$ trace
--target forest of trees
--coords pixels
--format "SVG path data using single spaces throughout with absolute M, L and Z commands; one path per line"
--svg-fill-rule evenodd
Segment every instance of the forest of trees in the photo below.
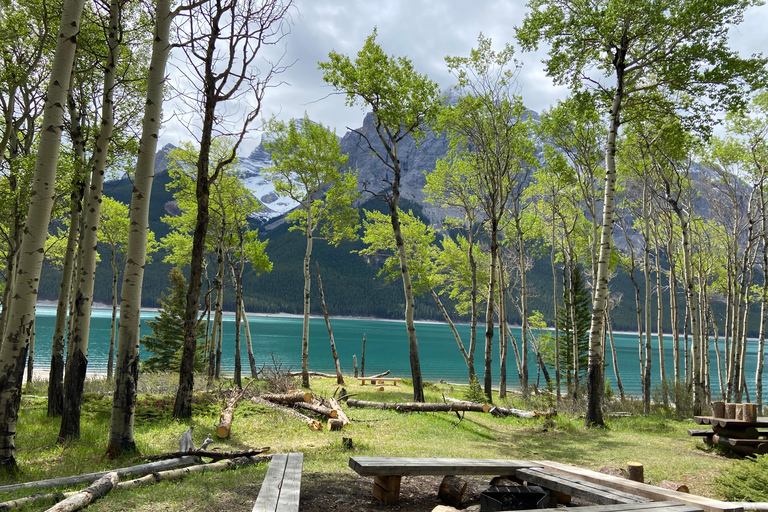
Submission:
M 524 398 L 532 391 L 528 353 L 533 354 L 554 395 L 586 404 L 586 425 L 602 425 L 606 362 L 611 360 L 612 309 L 621 301 L 633 302 L 646 410 L 650 410 L 652 374 L 659 374 L 665 402 L 690 405 L 696 415 L 715 397 L 738 402 L 746 398 L 745 366 L 756 365 L 756 403 L 761 407 L 768 300 L 768 71 L 763 56 L 741 57 L 729 47 L 728 31 L 757 0 L 665 0 L 651 3 L 626 0 L 529 0 L 527 15 L 512 36 L 524 50 L 547 44 L 546 74 L 571 94 L 541 114 L 540 123 L 526 114 L 514 48 L 480 35 L 466 55 L 445 57 L 456 101 L 446 102 L 436 83 L 404 56 L 387 55 L 373 31 L 353 57 L 328 49 L 328 59 L 317 63 L 327 86 L 373 114 L 373 131 L 350 130 L 358 145 L 385 166 L 377 184 L 357 180 L 333 135 L 321 123 L 268 122 L 273 167 L 265 171 L 299 207 L 287 219 L 301 235 L 302 257 L 291 262 L 307 324 L 311 305 L 310 262 L 320 254 L 342 252 L 403 286 L 395 305 L 405 320 L 415 400 L 423 400 L 415 309 L 418 297 L 450 325 L 459 320 L 472 323 L 470 340 L 453 331 L 471 381 L 481 382 L 487 400 L 492 400 L 492 376 L 498 371 L 499 399 L 507 395 L 506 373 L 516 372 Z M 110 296 L 117 307 L 113 404 L 107 454 L 134 452 L 133 419 L 140 365 L 139 313 L 145 277 L 156 244 L 149 217 L 160 211 L 152 196 L 158 135 L 167 90 L 185 104 L 182 116 L 192 141 L 171 152 L 166 185 L 174 200 L 158 231 L 159 257 L 173 281 L 148 346 L 179 375 L 173 416 L 190 418 L 195 369 L 204 368 L 210 384 L 220 377 L 223 307 L 236 311 L 235 385 L 241 386 L 240 343 L 243 332 L 253 379 L 257 375 L 245 311 L 275 307 L 243 294 L 249 280 L 288 262 L 271 259 L 268 233 L 260 233 L 251 218 L 262 206 L 246 191 L 238 175 L 237 155 L 248 130 L 260 122 L 268 90 L 279 83 L 284 63 L 262 58 L 263 49 L 284 39 L 294 6 L 290 0 L 156 0 L 151 6 L 131 0 L 105 2 L 10 0 L 0 19 L 0 109 L 0 264 L 3 289 L 0 319 L 0 469 L 16 470 L 14 438 L 25 369 L 34 350 L 34 317 L 44 259 L 58 269 L 58 306 L 49 377 L 48 413 L 62 418 L 59 442 L 78 440 L 98 258 L 110 255 Z M 429 129 L 446 135 L 451 149 L 426 175 L 425 200 L 444 209 L 442 221 L 431 223 L 401 203 L 403 169 L 400 150 L 406 140 L 422 141 Z M 121 203 L 105 199 L 105 179 L 125 173 L 131 188 Z M 620 268 L 631 281 L 631 297 L 616 293 L 611 280 Z M 652 354 L 674 353 L 674 368 L 652 368 Z M 173 51 L 180 79 L 168 84 L 166 64 Z M 308 386 L 307 328 L 303 330 L 303 385 Z M 535 273 L 551 275 L 547 291 L 531 280 Z M 757 344 L 757 361 L 746 361 L 747 347 Z M 508 326 L 513 317 L 522 327 L 519 339 Z M 475 351 L 485 354 L 483 368 L 474 368 Z M 544 325 L 556 327 L 551 338 L 541 335 Z M 709 380 L 713 365 L 722 376 L 717 383 Z M 719 119 L 725 120 L 723 134 L 712 133 Z M 533 306 L 548 301 L 546 316 Z M 670 325 L 669 335 L 653 326 Z

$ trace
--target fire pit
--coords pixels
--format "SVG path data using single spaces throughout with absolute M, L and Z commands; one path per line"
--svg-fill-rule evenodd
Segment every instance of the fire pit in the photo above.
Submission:
M 485 491 L 481 493 L 481 512 L 525 510 L 528 509 L 545 508 L 547 500 L 547 494 L 541 487 L 535 486 L 520 486 L 491 486 Z

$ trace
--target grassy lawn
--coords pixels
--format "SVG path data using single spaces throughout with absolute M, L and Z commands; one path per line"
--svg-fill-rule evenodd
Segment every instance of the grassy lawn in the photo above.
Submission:
M 545 429 L 544 419 L 496 418 L 487 414 L 467 412 L 461 422 L 455 413 L 409 413 L 345 407 L 352 423 L 341 432 L 313 432 L 302 422 L 244 399 L 238 406 L 229 439 L 216 441 L 212 446 L 223 452 L 270 446 L 270 453 L 300 451 L 305 454 L 302 484 L 316 479 L 357 477 L 348 466 L 349 455 L 374 456 L 475 457 L 558 461 L 596 470 L 605 467 L 624 468 L 629 460 L 644 463 L 646 480 L 656 483 L 665 480 L 688 485 L 692 493 L 720 498 L 712 484 L 716 476 L 732 467 L 734 462 L 716 452 L 704 451 L 701 439 L 688 437 L 686 428 L 695 428 L 693 421 L 661 416 L 608 417 L 606 429 L 584 429 L 577 412 L 565 412 L 562 404 L 554 427 Z M 24 473 L 15 481 L 24 482 L 93 472 L 145 463 L 140 455 L 111 460 L 104 458 L 112 403 L 107 383 L 89 380 L 83 405 L 81 441 L 61 445 L 56 444 L 60 420 L 46 417 L 46 382 L 35 383 L 24 392 L 16 436 L 17 459 Z M 136 510 L 149 511 L 215 510 L 250 511 L 268 465 L 261 465 L 216 473 L 194 474 L 182 480 L 148 485 L 137 489 L 113 492 L 89 508 L 98 511 Z M 198 447 L 209 433 L 212 438 L 227 392 L 196 393 L 191 423 L 172 420 L 173 377 L 141 377 L 143 393 L 138 400 L 134 439 L 140 451 L 148 455 L 178 450 L 178 438 L 190 423 L 195 426 L 195 443 Z M 411 401 L 413 392 L 406 381 L 378 392 L 374 386 L 360 386 L 355 379 L 347 378 L 346 390 L 360 400 L 389 401 Z M 447 384 L 429 384 L 425 390 L 427 401 L 442 402 L 443 396 L 461 398 L 465 389 Z M 318 396 L 332 396 L 338 387 L 332 379 L 313 379 L 311 390 Z M 524 403 L 516 396 L 498 405 L 546 411 L 549 403 Z M 42 491 L 31 490 L 0 494 L 0 501 L 8 500 Z M 344 450 L 341 437 L 352 437 L 355 450 Z M 615 410 L 632 410 L 635 403 L 613 404 Z M 46 510 L 48 503 L 24 510 Z M 248 390 L 258 391 L 256 384 Z

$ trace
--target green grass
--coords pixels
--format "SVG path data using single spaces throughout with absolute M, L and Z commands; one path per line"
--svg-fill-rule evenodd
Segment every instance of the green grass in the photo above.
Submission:
M 544 429 L 544 419 L 497 418 L 482 413 L 466 413 L 461 422 L 455 413 L 409 413 L 345 407 L 353 422 L 341 432 L 312 432 L 304 423 L 245 400 L 237 408 L 230 438 L 213 443 L 221 452 L 268 446 L 271 453 L 298 451 L 305 453 L 304 480 L 330 475 L 347 478 L 354 475 L 348 467 L 349 455 L 376 456 L 473 457 L 560 461 L 595 470 L 605 466 L 624 468 L 629 460 L 645 464 L 645 476 L 655 484 L 664 479 L 687 484 L 693 493 L 724 498 L 724 486 L 712 487 L 719 474 L 732 469 L 731 461 L 703 450 L 701 440 L 687 436 L 685 429 L 694 427 L 693 421 L 681 421 L 659 415 L 609 418 L 605 429 L 585 429 L 576 409 L 556 416 L 554 428 Z M 98 471 L 145 463 L 140 455 L 111 460 L 104 457 L 108 437 L 112 387 L 101 381 L 86 382 L 81 425 L 82 439 L 63 446 L 56 443 L 60 420 L 47 418 L 45 397 L 46 393 L 45 383 L 36 383 L 25 391 L 21 406 L 16 439 L 17 459 L 24 473 L 16 480 L 25 482 Z M 137 489 L 113 492 L 89 508 L 98 511 L 143 510 L 181 511 L 186 509 L 244 511 L 251 509 L 266 469 L 266 464 L 230 471 L 192 475 L 180 481 L 164 482 Z M 176 376 L 142 375 L 135 425 L 135 441 L 142 454 L 154 454 L 178 450 L 178 438 L 190 423 L 195 426 L 195 442 L 198 446 L 208 433 L 212 435 L 228 393 L 196 391 L 191 422 L 181 422 L 171 417 Z M 405 381 L 382 392 L 348 377 L 345 389 L 357 399 L 379 401 L 412 401 L 412 390 Z M 426 401 L 441 401 L 446 397 L 463 398 L 467 388 L 445 384 L 425 385 Z M 546 411 L 552 401 L 539 397 L 527 405 L 516 395 L 497 404 L 524 409 Z M 319 396 L 332 396 L 338 387 L 332 379 L 314 379 L 311 390 Z M 31 490 L 0 495 L 0 502 L 39 492 Z M 342 447 L 342 437 L 352 437 L 356 449 L 351 452 Z M 51 504 L 30 507 L 25 510 L 43 510 Z M 627 410 L 632 404 L 616 404 L 619 409 Z

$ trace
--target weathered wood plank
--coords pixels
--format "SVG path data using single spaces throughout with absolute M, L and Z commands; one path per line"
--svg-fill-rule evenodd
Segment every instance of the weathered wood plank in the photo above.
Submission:
M 578 507 L 579 512 L 701 512 L 700 508 L 671 501 L 661 501 L 659 502 L 652 502 L 628 504 L 599 505 L 595 506 L 582 506 Z
M 298 512 L 299 508 L 303 459 L 303 453 L 292 453 L 289 454 L 281 486 L 279 499 L 276 508 L 276 512 Z
M 737 504 L 712 499 L 666 489 L 647 484 L 632 481 L 577 467 L 551 461 L 535 461 L 535 464 L 546 469 L 567 474 L 582 479 L 655 500 L 662 501 L 672 500 L 698 508 L 706 512 L 743 512 L 743 507 Z
M 274 512 L 280 496 L 280 490 L 288 458 L 288 454 L 275 454 L 273 457 L 261 486 L 260 490 L 253 508 L 251 512 Z
M 456 475 L 460 474 L 469 475 L 512 475 L 516 469 L 540 466 L 539 464 L 528 461 L 500 459 L 472 459 L 450 458 L 409 458 L 387 457 L 349 457 L 349 467 L 362 476 L 382 476 L 395 475 L 406 476 L 429 475 Z
M 586 500 L 593 503 L 606 505 L 611 504 L 645 503 L 653 500 L 638 495 L 624 492 L 592 482 L 589 482 L 565 475 L 537 468 L 519 469 L 515 474 L 517 478 L 541 487 Z

